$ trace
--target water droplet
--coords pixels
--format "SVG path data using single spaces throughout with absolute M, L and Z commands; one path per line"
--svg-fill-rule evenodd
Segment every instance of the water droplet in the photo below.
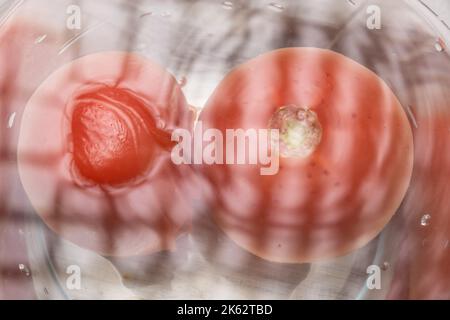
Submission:
M 445 44 L 443 40 L 440 38 L 438 38 L 435 43 L 434 48 L 435 46 L 436 51 L 441 52 L 443 52 L 445 48 Z
M 31 274 L 30 270 L 28 268 L 25 264 L 19 264 L 19 270 L 27 276 L 30 276 Z
M 437 42 L 436 41 L 435 46 L 436 51 L 441 52 L 443 51 L 443 48 L 440 43 Z
M 178 81 L 179 85 L 182 87 L 184 87 L 187 83 L 187 78 L 184 76 L 183 76 L 179 78 Z
M 8 121 L 7 128 L 12 128 L 14 124 L 16 115 L 16 112 L 14 112 L 9 116 Z
M 231 1 L 224 1 L 223 3 L 222 1 L 222 6 L 226 9 L 233 9 L 233 2 Z
M 386 261 L 379 267 L 384 271 L 388 270 L 388 269 L 390 266 L 389 262 L 386 262 Z
M 423 226 L 428 226 L 430 223 L 431 215 L 427 214 L 426 214 L 421 217 L 420 225 L 421 224 Z
M 284 10 L 285 8 L 284 6 L 278 3 L 271 3 L 267 6 L 271 9 L 275 11 L 276 11 L 280 12 Z
M 45 35 L 42 35 L 37 38 L 36 37 L 35 44 L 39 44 L 43 42 L 47 37 L 47 34 L 43 34 Z

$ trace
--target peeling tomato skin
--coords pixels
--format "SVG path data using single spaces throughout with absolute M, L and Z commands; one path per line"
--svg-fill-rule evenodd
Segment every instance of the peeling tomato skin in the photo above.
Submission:
M 127 90 L 120 88 L 104 86 L 94 86 L 91 91 L 85 92 L 72 99 L 71 130 L 70 141 L 73 145 L 73 154 L 75 166 L 82 176 L 98 184 L 117 185 L 131 181 L 146 173 L 159 146 L 155 120 L 144 102 Z M 167 133 L 165 144 L 171 140 Z
M 212 94 L 200 116 L 204 129 L 217 128 L 223 132 L 228 129 L 267 129 L 270 120 L 280 107 L 292 105 L 312 110 L 317 116 L 323 131 L 322 138 L 313 153 L 305 158 L 286 157 L 280 159 L 280 171 L 274 176 L 261 176 L 258 165 L 203 166 L 203 172 L 215 188 L 218 199 L 212 206 L 214 219 L 226 234 L 241 247 L 267 260 L 292 263 L 316 261 L 341 255 L 364 245 L 379 233 L 398 208 L 408 186 L 411 175 L 413 154 L 412 135 L 406 114 L 390 89 L 372 72 L 351 60 L 332 51 L 314 48 L 288 48 L 266 53 L 239 66 L 229 73 Z

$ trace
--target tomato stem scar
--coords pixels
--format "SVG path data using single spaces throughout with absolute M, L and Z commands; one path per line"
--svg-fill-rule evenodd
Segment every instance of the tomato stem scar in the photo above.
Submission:
M 278 141 L 272 141 L 272 142 L 276 143 L 278 142 L 280 155 L 284 157 L 297 157 L 304 158 L 309 156 L 314 152 L 321 141 L 322 135 L 322 127 L 316 113 L 307 107 L 299 107 L 295 105 L 287 105 L 279 108 L 273 115 L 269 123 L 269 129 L 279 129 L 279 136 Z

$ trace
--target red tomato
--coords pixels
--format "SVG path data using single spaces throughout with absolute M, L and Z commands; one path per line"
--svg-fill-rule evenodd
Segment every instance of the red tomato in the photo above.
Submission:
M 225 233 L 241 247 L 263 258 L 278 262 L 307 262 L 341 255 L 364 245 L 378 234 L 397 210 L 409 184 L 413 162 L 413 140 L 408 120 L 399 102 L 385 83 L 372 72 L 352 60 L 331 51 L 313 48 L 292 48 L 278 50 L 262 55 L 237 67 L 222 81 L 208 101 L 200 117 L 204 129 L 217 128 L 226 136 L 226 129 L 265 129 L 272 128 L 280 130 L 280 170 L 276 175 L 260 175 L 261 165 L 204 165 L 204 172 L 216 189 L 217 197 L 212 215 Z
M 29 198 L 37 212 L 51 229 L 74 243 L 106 255 L 137 255 L 173 248 L 175 238 L 189 223 L 191 207 L 183 190 L 190 173 L 189 168 L 173 165 L 170 159 L 171 143 L 171 132 L 177 128 L 192 129 L 193 117 L 180 88 L 175 79 L 166 71 L 155 63 L 138 55 L 127 53 L 110 52 L 89 55 L 74 61 L 56 71 L 41 85 L 28 102 L 24 112 L 18 146 L 18 157 L 21 180 Z

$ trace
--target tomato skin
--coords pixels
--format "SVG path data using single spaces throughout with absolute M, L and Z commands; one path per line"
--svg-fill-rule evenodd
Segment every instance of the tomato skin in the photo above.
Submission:
M 208 101 L 200 117 L 205 130 L 215 127 L 224 133 L 228 129 L 267 129 L 272 117 L 280 107 L 293 105 L 315 111 L 323 129 L 322 140 L 313 153 L 305 158 L 286 157 L 280 159 L 280 171 L 274 176 L 260 176 L 260 165 L 204 165 L 203 171 L 216 190 L 217 200 L 213 205 L 213 216 L 224 232 L 241 247 L 265 259 L 278 262 L 308 262 L 341 255 L 364 245 L 379 233 L 398 208 L 407 188 L 411 176 L 413 153 L 412 134 L 407 118 L 398 101 L 388 87 L 373 73 L 351 60 L 331 51 L 313 48 L 292 48 L 278 50 L 264 54 L 239 66 L 226 76 Z
M 174 249 L 176 237 L 190 227 L 191 205 L 185 190 L 192 172 L 187 166 L 175 166 L 170 159 L 171 144 L 171 132 L 177 128 L 192 131 L 193 115 L 175 78 L 156 63 L 137 54 L 117 52 L 101 52 L 80 58 L 58 69 L 37 89 L 27 104 L 22 121 L 18 147 L 18 161 L 21 181 L 32 205 L 48 226 L 58 234 L 78 245 L 104 255 L 121 256 L 143 255 L 163 250 Z M 35 162 L 36 158 L 50 158 L 54 160 Z
M 157 148 L 156 141 L 154 134 L 156 130 L 156 123 L 144 102 L 127 90 L 118 88 L 103 86 L 93 86 L 72 99 L 73 108 L 71 118 L 71 136 L 73 147 L 74 164 L 82 176 L 95 182 L 101 184 L 113 185 L 126 183 L 146 173 Z M 166 139 L 170 141 L 169 135 Z

